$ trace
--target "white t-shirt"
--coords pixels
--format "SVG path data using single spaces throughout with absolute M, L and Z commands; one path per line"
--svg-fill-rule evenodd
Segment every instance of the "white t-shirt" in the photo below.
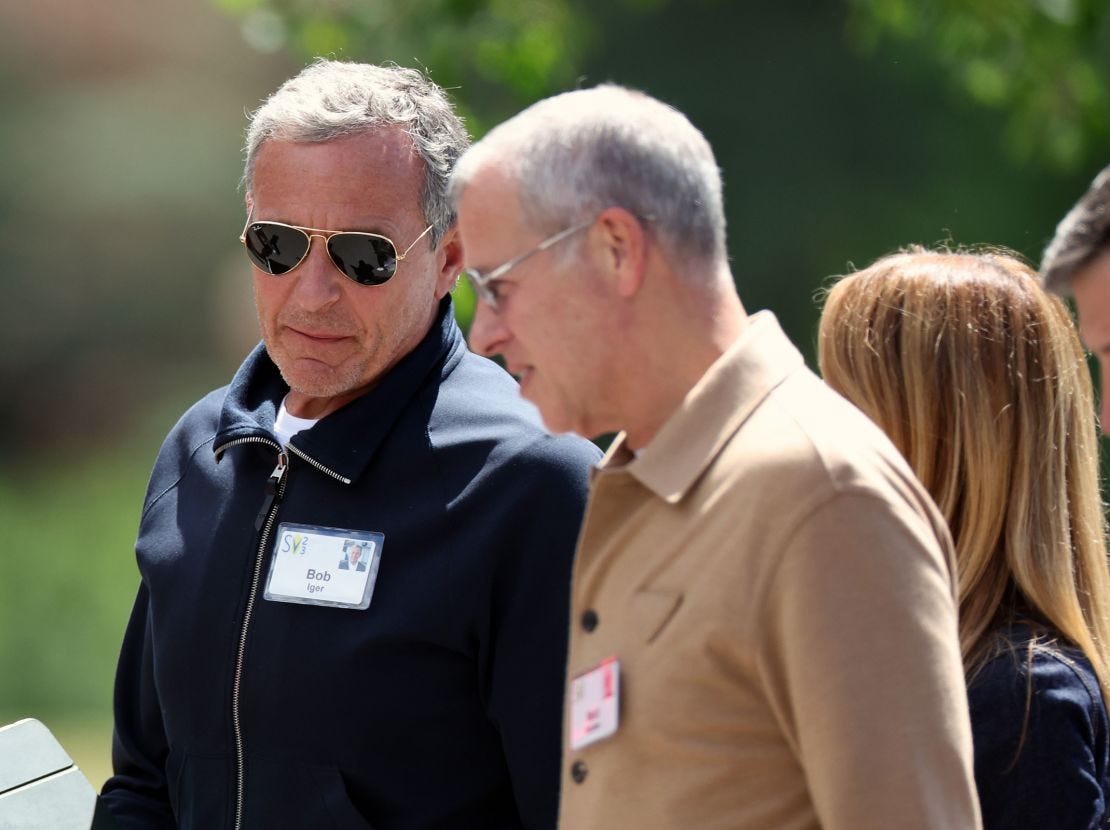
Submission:
M 306 430 L 313 426 L 320 419 L 308 419 L 295 416 L 289 413 L 286 407 L 285 399 L 283 399 L 276 417 L 274 429 L 282 445 L 286 445 L 293 435 L 301 431 Z

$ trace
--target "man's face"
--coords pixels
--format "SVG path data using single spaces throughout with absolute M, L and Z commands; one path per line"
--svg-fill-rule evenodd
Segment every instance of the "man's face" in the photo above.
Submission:
M 353 545 L 349 551 L 349 560 L 352 565 L 356 564 L 361 559 L 362 553 L 362 548 L 358 545 Z
M 588 438 L 613 428 L 605 415 L 606 376 L 611 370 L 614 349 L 609 348 L 613 322 L 605 316 L 606 301 L 601 280 L 589 257 L 591 228 L 525 260 L 497 282 L 498 311 L 479 301 L 469 335 L 472 349 L 486 355 L 502 354 L 509 371 L 519 378 L 521 395 L 537 406 L 547 427 L 554 432 L 574 431 Z M 468 267 L 486 272 L 535 247 L 546 236 L 527 227 L 521 219 L 516 184 L 494 167 L 485 167 L 474 176 L 459 199 L 459 231 Z
M 1078 314 L 1080 335 L 1084 344 L 1097 358 L 1100 369 L 1100 421 L 1104 433 L 1110 433 L 1110 248 L 1107 248 L 1089 264 L 1079 270 L 1074 277 L 1071 284 Z
M 361 285 L 344 276 L 329 259 L 322 237 L 313 237 L 307 257 L 291 272 L 277 277 L 252 268 L 255 301 L 262 335 L 269 353 L 291 389 L 286 406 L 301 417 L 321 417 L 365 392 L 374 382 L 423 338 L 433 321 L 439 299 L 451 288 L 457 272 L 459 253 L 452 231 L 435 251 L 425 239 L 416 243 L 388 282 L 374 286 Z M 269 139 L 259 150 L 248 200 L 254 218 L 319 229 L 368 231 L 391 238 L 401 254 L 427 227 L 419 201 L 425 165 L 413 150 L 411 139 L 398 128 L 388 127 L 319 143 L 297 143 Z

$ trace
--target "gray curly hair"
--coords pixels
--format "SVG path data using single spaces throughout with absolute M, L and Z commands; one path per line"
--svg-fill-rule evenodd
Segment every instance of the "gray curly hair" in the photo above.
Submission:
M 432 226 L 431 243 L 434 248 L 455 220 L 455 209 L 447 193 L 449 175 L 470 141 L 462 122 L 442 89 L 417 70 L 399 67 L 318 59 L 274 92 L 251 116 L 246 134 L 244 184 L 248 192 L 252 189 L 254 169 L 260 147 L 269 139 L 299 142 L 321 142 L 384 126 L 399 125 L 411 136 L 414 148 L 424 162 L 425 174 L 420 201 L 426 221 Z

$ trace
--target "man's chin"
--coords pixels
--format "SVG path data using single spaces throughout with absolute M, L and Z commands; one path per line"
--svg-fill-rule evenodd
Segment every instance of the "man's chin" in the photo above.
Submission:
M 537 384 L 538 377 L 534 373 L 532 367 L 520 372 L 520 396 L 537 408 L 544 426 L 548 431 L 555 434 L 573 433 L 588 438 L 581 430 L 585 426 L 571 418 L 565 408 L 544 397 L 541 385 Z
M 307 376 L 303 373 L 283 372 L 282 375 L 290 389 L 296 396 L 307 398 L 330 398 L 344 395 L 351 391 L 352 385 L 334 377 L 322 377 L 318 375 Z
M 299 402 L 301 410 L 314 413 L 322 410 L 329 412 L 364 393 L 370 386 L 348 372 L 341 372 L 318 364 L 310 370 L 301 362 L 293 366 L 279 367 L 282 377 L 290 388 L 290 403 Z M 310 414 L 301 417 L 312 417 Z
M 560 410 L 550 407 L 546 407 L 537 401 L 532 401 L 539 411 L 541 419 L 545 428 L 550 432 L 555 434 L 559 434 L 575 432 L 575 425 L 567 418 L 565 413 Z

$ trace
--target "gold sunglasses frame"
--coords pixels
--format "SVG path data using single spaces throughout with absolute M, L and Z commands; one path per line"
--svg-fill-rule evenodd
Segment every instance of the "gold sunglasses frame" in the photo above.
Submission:
M 370 287 L 386 283 L 396 275 L 398 264 L 403 261 L 416 244 L 432 230 L 435 225 L 429 224 L 404 251 L 400 252 L 395 241 L 384 235 L 370 232 L 350 230 L 331 230 L 306 227 L 270 220 L 262 220 L 258 222 L 291 229 L 301 232 L 309 241 L 303 256 L 290 268 L 281 274 L 274 274 L 258 267 L 254 260 L 249 257 L 252 267 L 270 276 L 283 277 L 295 270 L 306 260 L 311 250 L 313 238 L 320 238 L 324 242 L 329 261 L 344 277 L 361 286 Z M 384 240 L 392 246 L 395 254 L 394 272 L 381 282 L 373 283 L 364 283 L 347 274 L 335 261 L 326 243 L 333 237 L 340 234 L 362 236 Z M 246 234 L 253 221 L 253 205 L 250 209 L 239 240 L 247 248 Z

